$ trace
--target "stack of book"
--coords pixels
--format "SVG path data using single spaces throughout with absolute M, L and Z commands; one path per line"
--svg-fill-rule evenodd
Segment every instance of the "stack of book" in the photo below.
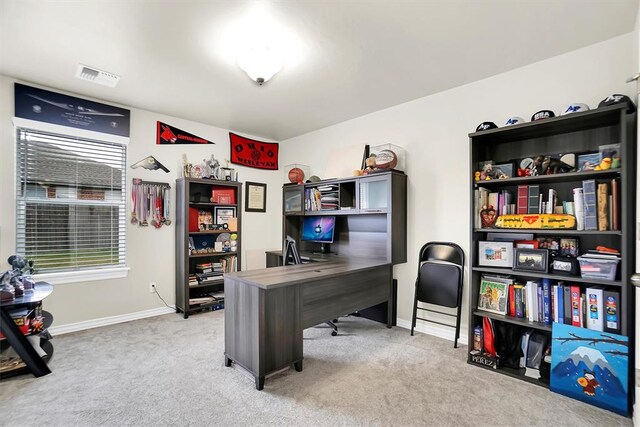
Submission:
M 199 283 L 196 274 L 190 274 L 188 277 L 188 282 L 189 286 L 197 286 Z
M 339 209 L 339 186 L 336 184 L 327 184 L 317 187 L 307 189 L 305 197 L 306 207 L 306 211 L 335 210 Z
M 219 284 L 224 282 L 223 272 L 209 272 L 207 273 L 196 273 L 197 278 L 199 285 L 206 285 Z

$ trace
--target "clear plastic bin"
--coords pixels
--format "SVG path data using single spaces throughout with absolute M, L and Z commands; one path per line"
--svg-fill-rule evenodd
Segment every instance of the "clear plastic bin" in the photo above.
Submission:
M 591 278 L 609 280 L 615 280 L 617 271 L 617 266 L 620 260 L 618 259 L 607 259 L 593 258 L 586 256 L 579 256 L 578 260 L 580 264 L 581 278 Z

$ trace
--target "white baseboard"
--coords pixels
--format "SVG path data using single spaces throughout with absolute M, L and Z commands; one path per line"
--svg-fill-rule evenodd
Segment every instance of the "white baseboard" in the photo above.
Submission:
M 152 309 L 126 314 L 95 319 L 52 327 L 47 330 L 54 336 L 83 330 L 105 326 L 120 323 L 171 313 L 175 313 L 175 310 L 167 307 L 161 307 Z
M 435 324 L 428 324 L 418 321 L 414 331 L 442 338 L 453 342 L 455 338 L 455 329 Z M 411 321 L 403 319 L 397 318 L 397 326 L 410 330 L 411 328 Z M 458 340 L 458 345 L 467 345 L 468 341 L 467 333 L 461 329 L 460 332 L 460 337 Z

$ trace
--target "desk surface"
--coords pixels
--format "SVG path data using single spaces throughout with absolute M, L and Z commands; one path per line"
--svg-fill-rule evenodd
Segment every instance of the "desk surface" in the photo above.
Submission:
M 245 283 L 264 289 L 273 289 L 285 286 L 289 286 L 318 279 L 326 279 L 346 273 L 355 272 L 373 267 L 390 265 L 392 264 L 383 261 L 335 257 L 334 261 L 319 263 L 313 263 L 298 265 L 291 265 L 275 267 L 265 269 L 251 270 L 225 274 L 225 278 L 229 278 L 235 280 L 240 280 Z

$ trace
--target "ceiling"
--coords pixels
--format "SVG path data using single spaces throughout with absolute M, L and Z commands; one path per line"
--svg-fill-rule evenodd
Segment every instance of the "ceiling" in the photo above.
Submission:
M 472 1 L 284 1 L 258 4 L 297 42 L 297 57 L 286 59 L 284 69 L 262 87 L 256 85 L 238 68 L 228 50 L 229 33 L 256 3 L 243 1 L 52 1 L 0 0 L 0 74 L 112 102 L 162 113 L 275 140 L 282 140 L 480 79 L 633 31 L 638 7 L 638 0 Z M 117 88 L 108 88 L 74 78 L 78 62 L 123 76 Z

